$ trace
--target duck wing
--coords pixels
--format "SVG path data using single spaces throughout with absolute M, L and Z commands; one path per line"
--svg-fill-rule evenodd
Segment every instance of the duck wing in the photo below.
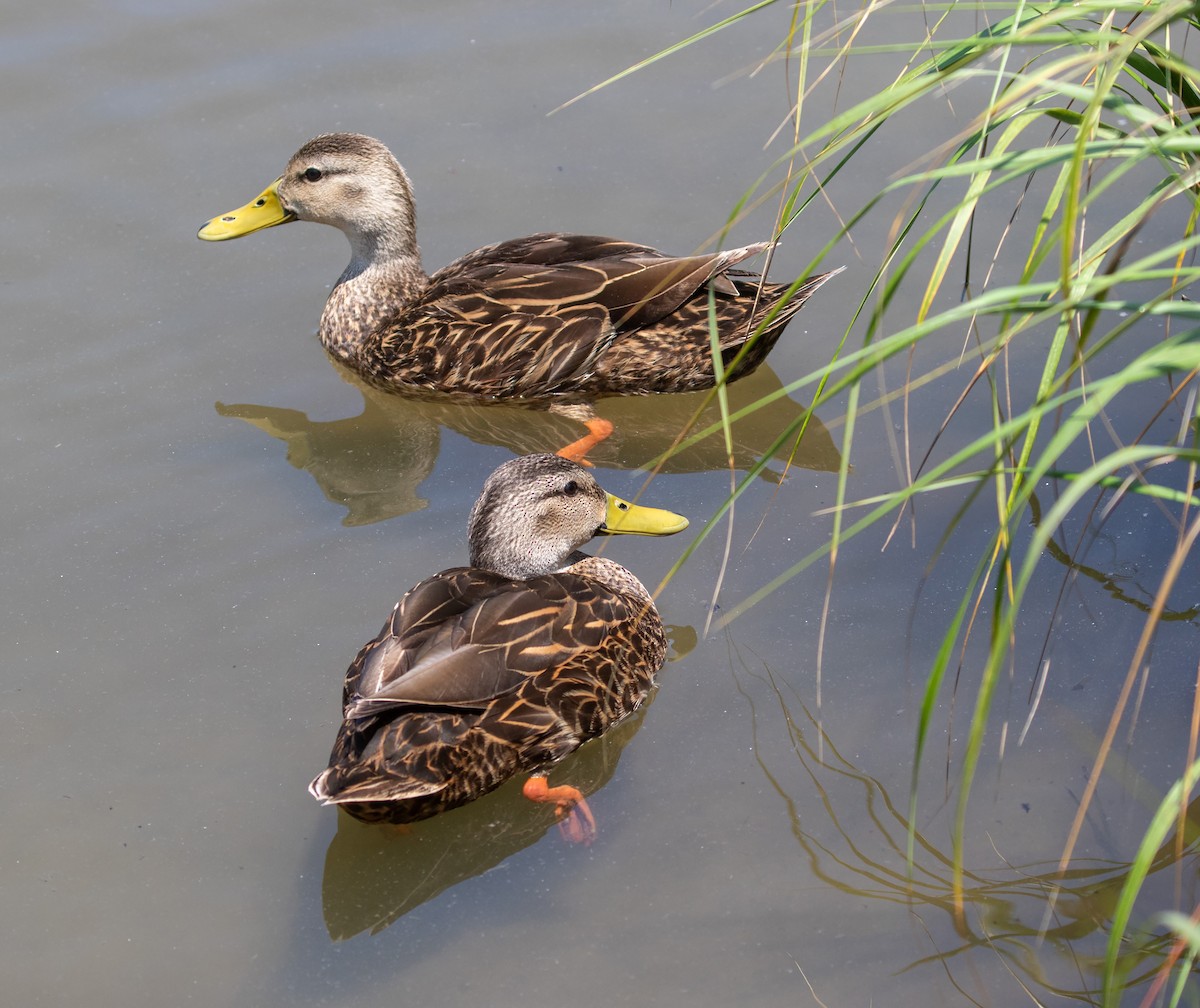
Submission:
M 690 257 L 669 257 L 648 246 L 597 236 L 545 233 L 496 244 L 473 252 L 433 275 L 420 298 L 409 306 L 384 338 L 381 351 L 385 357 L 403 356 L 408 366 L 416 365 L 435 387 L 497 398 L 535 398 L 571 392 L 583 386 L 596 371 L 597 363 L 618 337 L 627 337 L 670 316 L 711 281 L 722 294 L 737 293 L 737 288 L 724 274 L 730 267 L 764 249 L 764 244 Z
M 454 568 L 418 584 L 397 605 L 377 637 L 362 649 L 346 673 L 345 716 L 347 720 L 384 715 L 397 709 L 433 708 L 480 712 L 497 699 L 516 692 L 524 684 L 600 647 L 611 628 L 635 617 L 633 601 L 590 579 L 564 573 L 517 581 L 474 568 Z

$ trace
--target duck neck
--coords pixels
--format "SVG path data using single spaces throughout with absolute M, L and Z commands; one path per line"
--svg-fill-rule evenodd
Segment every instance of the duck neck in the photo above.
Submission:
M 391 159 L 391 172 L 386 183 L 358 193 L 358 200 L 353 217 L 340 221 L 332 219 L 326 222 L 340 227 L 351 245 L 351 260 L 339 281 L 345 282 L 375 270 L 385 271 L 388 275 L 423 276 L 417 237 L 416 209 L 410 180 L 400 165 Z
M 378 336 L 380 331 L 425 289 L 428 279 L 422 267 L 419 250 L 411 233 L 407 235 L 387 234 L 382 235 L 360 234 L 351 236 L 352 259 L 331 292 L 322 314 L 318 336 L 328 352 L 354 368 Z
M 390 185 L 368 194 L 352 222 L 325 221 L 341 228 L 351 245 L 351 260 L 333 288 L 322 315 L 319 336 L 327 351 L 357 371 L 367 366 L 382 331 L 423 291 L 429 280 L 422 267 L 416 236 L 416 214 L 411 185 L 403 169 L 393 161 L 394 172 Z
M 420 252 L 416 239 L 415 221 L 412 214 L 399 213 L 394 219 L 386 219 L 382 227 L 345 232 L 351 246 L 351 260 L 338 282 L 342 283 L 371 271 L 383 271 L 390 274 L 423 274 Z
M 574 563 L 586 558 L 585 554 L 575 550 L 565 556 L 554 545 L 546 543 L 521 543 L 501 536 L 481 542 L 471 540 L 470 565 L 510 578 L 523 580 L 564 569 Z

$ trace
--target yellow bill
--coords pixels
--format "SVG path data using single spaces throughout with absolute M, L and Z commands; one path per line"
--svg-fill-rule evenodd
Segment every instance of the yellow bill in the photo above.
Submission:
M 277 179 L 253 201 L 239 208 L 212 219 L 198 231 L 198 238 L 208 241 L 223 241 L 243 236 L 259 230 L 295 220 L 295 216 L 284 209 L 278 195 L 277 189 L 281 179 Z
M 606 494 L 607 500 L 605 523 L 601 531 L 610 534 L 668 535 L 677 533 L 687 528 L 689 523 L 685 517 L 663 509 L 652 508 L 629 503 L 611 494 Z

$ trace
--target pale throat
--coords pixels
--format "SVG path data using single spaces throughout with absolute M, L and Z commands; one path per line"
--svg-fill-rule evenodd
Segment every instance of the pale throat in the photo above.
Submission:
M 419 248 L 416 242 L 414 227 L 402 219 L 398 226 L 395 222 L 389 222 L 388 226 L 375 229 L 343 229 L 351 247 L 351 259 L 338 281 L 339 284 L 361 277 L 366 277 L 366 282 L 379 289 L 395 284 L 406 286 L 415 277 L 424 278 Z

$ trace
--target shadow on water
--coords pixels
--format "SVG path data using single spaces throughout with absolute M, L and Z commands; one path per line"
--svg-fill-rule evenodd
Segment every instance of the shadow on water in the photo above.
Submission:
M 1052 996 L 1099 1004 L 1105 951 L 1117 902 L 1134 869 L 1128 860 L 1075 857 L 1063 872 L 1056 862 L 1006 863 L 1003 868 L 964 872 L 963 905 L 955 903 L 952 856 L 919 830 L 915 834 L 912 868 L 907 865 L 908 821 L 902 809 L 883 784 L 845 757 L 808 706 L 797 699 L 790 704 L 772 670 L 753 671 L 744 662 L 736 674 L 739 692 L 752 709 L 757 763 L 786 810 L 797 845 L 816 878 L 857 900 L 904 906 L 931 947 L 931 953 L 901 966 L 900 973 L 931 966 L 943 972 L 971 1004 L 1001 1003 L 996 971 L 981 956 L 1002 962 L 1001 974 L 1012 978 L 1014 998 L 1042 1004 Z M 1182 820 L 1182 836 L 1169 836 L 1154 853 L 1142 898 L 1154 906 L 1153 887 L 1170 892 L 1181 878 L 1195 879 L 1200 838 L 1200 798 L 1191 801 Z M 758 744 L 760 723 L 773 715 L 759 712 L 743 678 L 758 680 L 775 700 L 802 773 L 803 787 L 795 787 L 795 767 L 769 766 Z M 1123 947 L 1121 968 L 1129 990 L 1148 983 L 1173 959 L 1173 936 L 1159 931 L 1141 933 Z M 847 826 L 865 821 L 871 830 Z
M 243 420 L 284 443 L 289 463 L 310 473 L 328 499 L 347 508 L 344 525 L 365 525 L 423 509 L 428 503 L 418 491 L 437 463 L 443 427 L 481 444 L 503 446 L 518 454 L 552 451 L 577 439 L 584 430 L 578 422 L 555 413 L 509 405 L 414 400 L 375 391 L 347 377 L 364 395 L 364 409 L 359 415 L 332 421 L 314 421 L 300 409 L 246 404 L 215 404 L 218 414 Z M 705 402 L 706 393 L 681 394 L 607 399 L 598 404 L 596 411 L 616 426 L 613 435 L 587 456 L 598 468 L 640 469 L 669 447 Z M 766 366 L 729 387 L 731 413 L 771 395 L 776 398 L 733 424 L 734 465 L 743 470 L 751 467 L 767 452 L 781 432 L 803 415 L 805 407 L 783 394 L 779 378 Z M 728 456 L 720 431 L 672 455 L 661 468 L 666 473 L 693 473 L 726 469 Z M 814 416 L 810 421 L 791 465 L 818 471 L 836 471 L 841 457 L 829 433 Z M 779 480 L 792 452 L 790 443 L 775 453 L 776 466 L 763 469 L 764 479 Z M 714 401 L 704 408 L 694 429 L 699 431 L 719 422 L 720 412 Z

